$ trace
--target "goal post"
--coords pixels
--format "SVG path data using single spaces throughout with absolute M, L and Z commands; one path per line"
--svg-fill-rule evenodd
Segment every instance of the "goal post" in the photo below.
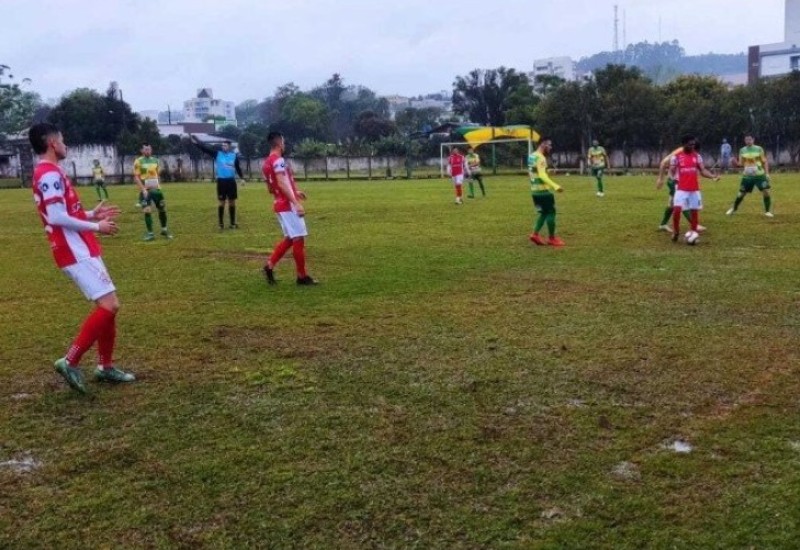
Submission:
M 490 144 L 495 145 L 495 144 L 516 143 L 525 142 L 528 146 L 528 156 L 533 152 L 533 140 L 530 138 L 502 138 L 498 139 L 473 142 L 444 142 L 440 144 L 440 175 L 443 179 L 446 174 L 446 168 L 447 164 L 445 151 L 455 147 L 460 147 L 465 148 L 472 147 L 476 149 L 482 145 Z

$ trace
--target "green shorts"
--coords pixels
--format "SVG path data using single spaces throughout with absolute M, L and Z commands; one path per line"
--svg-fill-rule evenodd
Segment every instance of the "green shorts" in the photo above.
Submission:
M 158 210 L 165 208 L 165 202 L 163 194 L 160 189 L 149 189 L 146 199 L 140 191 L 139 198 L 139 202 L 142 208 L 144 208 L 154 204 Z
M 532 193 L 532 198 L 535 210 L 544 216 L 555 212 L 555 197 L 551 192 L 545 191 L 543 192 L 536 192 Z
M 592 166 L 591 171 L 593 177 L 601 177 L 604 175 L 605 167 L 593 167 Z
M 760 191 L 764 191 L 770 189 L 770 184 L 765 174 L 758 176 L 744 176 L 741 181 L 740 189 L 740 193 L 749 194 L 757 187 Z
M 666 183 L 668 191 L 670 197 L 674 197 L 676 189 L 676 181 L 673 179 L 668 179 Z
M 92 183 L 96 186 L 99 187 L 105 187 L 106 185 L 105 181 L 103 180 L 96 180 Z

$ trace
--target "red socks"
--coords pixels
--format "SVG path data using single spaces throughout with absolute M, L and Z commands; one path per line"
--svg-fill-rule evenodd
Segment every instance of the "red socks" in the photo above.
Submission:
M 690 213 L 690 222 L 692 231 L 693 231 L 697 232 L 699 221 L 699 211 L 697 210 L 691 210 Z
M 115 334 L 115 313 L 100 307 L 96 307 L 86 319 L 83 324 L 78 335 L 68 351 L 66 357 L 68 363 L 72 366 L 77 366 L 85 352 L 89 350 L 97 340 L 101 338 L 105 335 L 107 337 L 110 329 L 113 329 Z M 108 340 L 106 337 L 105 345 L 105 349 L 109 358 L 113 353 L 114 337 L 112 336 L 110 340 L 110 349 Z
M 672 217 L 674 234 L 676 235 L 680 233 L 680 220 L 682 213 L 681 207 L 673 207 Z
M 294 240 L 292 247 L 293 247 L 293 255 L 296 267 L 298 279 L 306 276 L 304 243 L 304 238 L 301 237 Z
M 292 240 L 287 237 L 280 241 L 274 249 L 271 255 L 268 260 L 268 266 L 274 267 L 292 246 Z
M 463 194 L 462 185 L 456 185 L 455 188 L 456 197 L 461 198 Z
M 116 314 L 111 319 L 105 331 L 99 336 L 98 343 L 99 364 L 104 368 L 110 368 L 114 366 L 113 357 L 116 335 Z

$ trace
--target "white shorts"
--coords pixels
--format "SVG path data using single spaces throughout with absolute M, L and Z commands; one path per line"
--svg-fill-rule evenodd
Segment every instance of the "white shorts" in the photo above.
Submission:
M 94 301 L 110 293 L 115 292 L 115 287 L 101 258 L 97 257 L 93 257 L 78 261 L 76 264 L 62 268 L 62 271 L 68 275 L 76 284 L 88 300 Z
M 463 184 L 464 179 L 464 175 L 462 174 L 460 175 L 452 176 L 453 185 L 460 186 Z
M 703 210 L 701 191 L 686 191 L 676 190 L 673 200 L 673 207 L 679 207 L 684 210 Z
M 284 236 L 291 238 L 306 237 L 308 233 L 304 217 L 301 217 L 294 211 L 276 213 Z

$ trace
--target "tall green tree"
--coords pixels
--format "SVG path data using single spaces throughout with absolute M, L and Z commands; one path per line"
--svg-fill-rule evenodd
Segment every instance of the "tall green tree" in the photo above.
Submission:
M 374 142 L 397 133 L 397 127 L 393 121 L 381 117 L 372 111 L 364 111 L 358 117 L 354 126 L 355 135 L 369 142 Z
M 453 85 L 453 110 L 458 114 L 465 115 L 473 122 L 485 125 L 500 126 L 506 124 L 508 111 L 513 107 L 512 99 L 520 88 L 531 88 L 527 76 L 512 69 L 501 67 L 494 69 L 485 70 L 475 69 L 465 76 L 457 76 Z
M 122 133 L 134 134 L 138 131 L 140 120 L 137 114 L 133 113 L 128 104 L 109 94 L 104 95 L 87 88 L 81 88 L 66 94 L 48 115 L 49 122 L 56 124 L 61 130 L 67 142 L 71 144 L 117 144 Z
M 19 133 L 31 124 L 38 110 L 42 104 L 40 97 L 36 93 L 24 90 L 21 85 L 15 82 L 9 66 L 0 63 L 0 141 L 8 135 Z M 27 78 L 23 83 L 27 82 Z

